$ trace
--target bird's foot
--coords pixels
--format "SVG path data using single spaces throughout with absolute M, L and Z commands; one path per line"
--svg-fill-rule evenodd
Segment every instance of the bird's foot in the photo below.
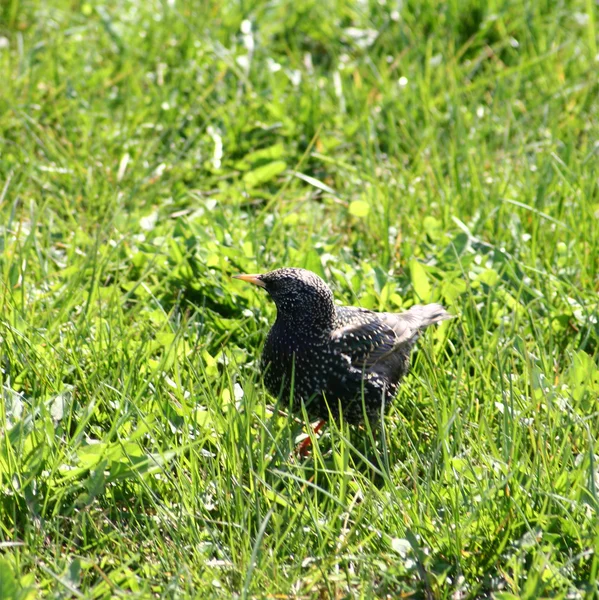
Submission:
M 309 455 L 309 450 L 312 444 L 310 434 L 306 438 L 299 443 L 296 449 L 296 453 L 302 458 L 304 458 Z M 312 430 L 314 435 L 318 434 L 326 422 L 324 419 L 319 419 L 316 423 L 312 428 Z

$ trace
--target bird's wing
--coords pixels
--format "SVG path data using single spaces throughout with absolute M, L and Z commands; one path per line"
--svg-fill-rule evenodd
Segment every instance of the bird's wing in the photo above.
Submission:
M 398 339 L 395 331 L 389 324 L 376 313 L 363 309 L 351 307 L 338 307 L 337 312 L 337 328 L 332 332 L 331 337 L 332 344 L 337 348 L 340 353 L 348 357 L 352 365 L 360 369 L 366 368 L 373 365 L 384 356 L 393 351 L 397 344 Z
M 332 332 L 333 342 L 338 345 L 341 352 L 349 356 L 352 363 L 360 368 L 373 366 L 385 357 L 406 346 L 409 351 L 418 338 L 420 330 L 451 317 L 440 304 L 430 304 L 423 306 L 417 304 L 404 313 L 377 313 L 364 309 L 353 307 L 338 307 L 337 312 L 338 328 Z

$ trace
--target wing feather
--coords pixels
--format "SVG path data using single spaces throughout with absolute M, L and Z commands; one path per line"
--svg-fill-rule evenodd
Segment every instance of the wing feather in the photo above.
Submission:
M 353 365 L 360 368 L 371 367 L 386 357 L 404 347 L 409 351 L 418 338 L 421 330 L 431 325 L 453 317 L 440 304 L 430 304 L 423 306 L 417 304 L 404 313 L 377 313 L 365 309 L 353 307 L 338 307 L 337 312 L 338 327 L 332 332 L 332 340 L 343 354 L 347 355 Z
M 348 357 L 352 365 L 360 369 L 371 367 L 381 358 L 393 350 L 397 340 L 397 336 L 394 330 L 383 320 L 379 318 L 378 314 L 364 309 L 348 307 L 338 310 L 338 326 L 332 333 L 332 342 L 336 345 L 340 352 Z

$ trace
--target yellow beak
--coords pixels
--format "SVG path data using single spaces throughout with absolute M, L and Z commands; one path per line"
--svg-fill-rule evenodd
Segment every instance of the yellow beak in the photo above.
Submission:
M 260 274 L 241 274 L 239 275 L 234 275 L 233 278 L 248 282 L 261 287 L 266 287 L 263 281 L 259 279 Z

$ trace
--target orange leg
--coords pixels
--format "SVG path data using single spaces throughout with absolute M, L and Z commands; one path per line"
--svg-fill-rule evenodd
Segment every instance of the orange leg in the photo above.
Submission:
M 311 438 L 312 437 L 308 436 L 298 445 L 296 450 L 299 456 L 303 458 L 308 456 L 308 451 L 311 445 Z M 316 435 L 322 428 L 326 422 L 324 419 L 320 419 L 313 428 L 313 433 Z

